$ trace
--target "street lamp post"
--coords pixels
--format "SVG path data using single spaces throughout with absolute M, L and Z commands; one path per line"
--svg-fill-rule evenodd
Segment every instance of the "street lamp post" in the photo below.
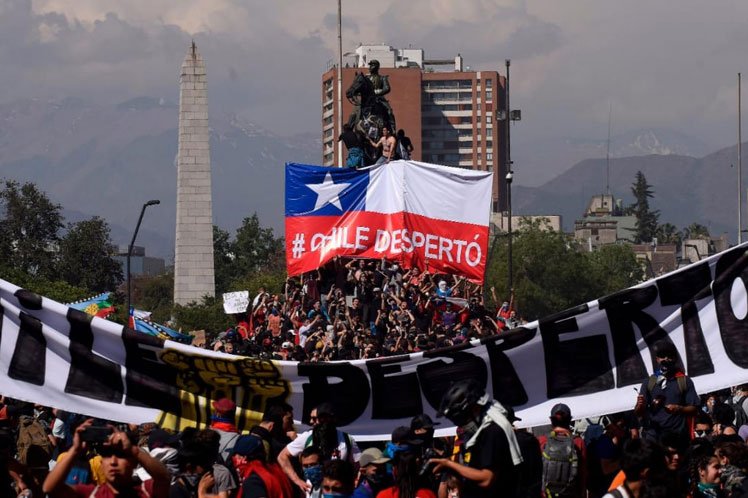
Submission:
M 511 141 L 510 126 L 512 121 L 517 121 L 521 120 L 521 110 L 512 110 L 510 104 L 510 76 L 509 78 L 511 60 L 506 58 L 505 63 L 506 70 L 505 87 L 505 107 L 504 111 L 499 113 L 498 120 L 503 120 L 505 123 L 505 148 L 506 152 L 505 161 L 507 173 L 505 177 L 507 188 L 506 194 L 507 198 L 507 221 L 508 243 L 508 291 L 511 292 L 513 285 L 512 235 L 512 215 L 511 192 L 511 186 L 513 178 L 513 163 L 511 159 Z
M 131 257 L 136 238 L 144 215 L 145 211 L 148 206 L 156 205 L 160 204 L 160 200 L 148 200 L 142 207 L 134 233 L 128 248 L 126 262 L 127 290 L 127 307 L 128 325 L 129 323 L 129 319 L 131 307 Z

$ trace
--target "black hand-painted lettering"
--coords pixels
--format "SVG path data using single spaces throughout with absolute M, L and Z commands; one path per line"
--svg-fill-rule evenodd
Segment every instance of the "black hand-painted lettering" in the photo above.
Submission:
M 528 400 L 528 395 L 511 361 L 505 352 L 520 346 L 530 341 L 536 335 L 536 329 L 530 329 L 522 327 L 512 331 L 484 341 L 487 351 L 489 360 L 493 390 L 493 398 L 507 406 L 517 406 L 524 405 Z
M 463 380 L 473 379 L 479 382 L 482 386 L 486 387 L 488 376 L 488 369 L 483 359 L 468 352 L 458 351 L 456 352 L 446 352 L 424 353 L 424 361 L 419 363 L 416 369 L 423 394 L 427 401 L 436 411 L 439 407 L 442 397 L 452 383 Z M 431 358 L 435 361 L 425 361 Z
M 651 350 L 655 343 L 660 340 L 670 340 L 655 318 L 642 311 L 657 300 L 658 293 L 655 284 L 643 288 L 627 289 L 603 298 L 599 299 L 599 308 L 605 310 L 612 337 L 613 349 L 617 372 L 616 382 L 618 387 L 639 384 L 650 375 L 641 357 L 636 342 L 636 337 L 633 325 L 637 326 L 644 340 Z M 653 364 L 656 362 L 652 357 Z
M 748 253 L 742 248 L 725 252 L 717 261 L 713 289 L 717 319 L 723 345 L 727 355 L 733 363 L 742 368 L 748 368 L 748 317 L 738 318 L 733 310 L 731 300 L 731 292 L 733 284 L 736 279 L 741 279 L 744 287 L 748 289 Z
M 159 360 L 156 351 L 163 349 L 164 341 L 160 339 L 130 330 L 125 327 L 122 338 L 126 353 L 126 380 L 127 392 L 125 403 L 132 406 L 150 407 L 179 416 L 181 412 L 181 405 L 176 384 L 177 373 L 175 369 L 165 364 Z
M 666 306 L 671 305 L 681 305 L 681 316 L 683 327 L 686 352 L 686 373 L 691 376 L 695 376 L 709 374 L 715 371 L 711 356 L 707 346 L 698 313 L 696 301 L 711 296 L 711 275 L 708 263 L 701 263 L 682 271 L 663 278 L 657 281 L 661 304 Z
M 371 383 L 372 395 L 372 419 L 396 419 L 414 416 L 423 413 L 419 383 L 417 374 L 413 373 L 397 375 L 401 372 L 400 362 L 409 361 L 407 357 L 379 360 L 371 360 L 366 362 Z
M 81 311 L 69 308 L 67 314 L 67 319 L 70 324 L 69 345 L 71 360 L 69 373 L 64 392 L 102 401 L 120 403 L 123 397 L 124 387 L 121 376 L 121 366 L 99 355 L 95 354 L 92 350 L 94 338 L 91 326 L 92 317 Z
M 18 289 L 14 294 L 20 306 L 24 307 L 25 309 L 32 310 L 42 310 L 42 297 L 37 294 L 27 290 L 23 289 Z
M 344 426 L 353 422 L 363 414 L 368 404 L 370 395 L 370 386 L 365 373 L 360 368 L 344 363 L 303 363 L 298 365 L 298 375 L 310 378 L 308 382 L 302 385 L 304 396 L 303 416 L 306 423 L 310 411 L 322 402 L 331 402 L 334 407 L 338 426 Z M 329 382 L 330 378 L 342 380 L 334 384 Z
M 586 304 L 562 312 L 539 321 L 539 326 L 543 344 L 546 369 L 547 394 L 550 399 L 563 396 L 589 394 L 615 388 L 605 335 L 592 336 L 561 340 L 561 335 L 573 333 L 579 330 L 575 316 L 581 315 L 590 310 Z
M 47 343 L 42 331 L 42 323 L 37 319 L 22 311 L 19 316 L 20 327 L 12 359 L 9 366 L 8 377 L 40 386 L 44 385 L 46 370 L 46 347 Z

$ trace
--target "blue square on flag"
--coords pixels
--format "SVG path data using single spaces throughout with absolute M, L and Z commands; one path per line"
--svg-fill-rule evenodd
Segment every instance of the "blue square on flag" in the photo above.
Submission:
M 365 210 L 366 196 L 369 180 L 369 171 L 359 171 L 345 168 L 334 168 L 288 163 L 286 167 L 286 195 L 285 202 L 286 216 L 338 216 L 345 212 Z

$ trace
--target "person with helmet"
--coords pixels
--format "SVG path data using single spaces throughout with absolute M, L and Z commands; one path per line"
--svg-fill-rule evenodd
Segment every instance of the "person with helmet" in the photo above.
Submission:
M 474 379 L 454 383 L 446 392 L 441 400 L 438 416 L 444 416 L 461 429 L 465 440 L 462 464 L 445 458 L 435 458 L 430 460 L 436 473 L 447 471 L 462 478 L 463 483 L 460 498 L 475 498 L 503 496 L 516 496 L 517 474 L 515 467 L 523 462 L 521 452 L 511 423 L 507 418 L 507 411 L 498 401 L 492 401 L 481 385 Z

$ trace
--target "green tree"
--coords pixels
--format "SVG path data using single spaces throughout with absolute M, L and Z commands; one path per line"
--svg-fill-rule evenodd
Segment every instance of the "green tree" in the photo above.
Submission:
M 655 236 L 660 244 L 673 244 L 680 245 L 683 235 L 673 224 L 669 223 L 665 223 L 658 226 L 655 232 Z
M 214 269 L 216 294 L 219 295 L 227 291 L 232 280 L 236 278 L 236 270 L 234 267 L 234 255 L 229 232 L 222 229 L 214 225 L 213 230 L 214 260 Z
M 653 197 L 653 191 L 642 172 L 638 171 L 636 175 L 636 179 L 631 189 L 635 202 L 627 208 L 627 213 L 636 217 L 636 224 L 634 230 L 634 235 L 635 243 L 644 243 L 651 242 L 654 236 L 658 226 L 659 214 L 659 210 L 651 210 L 649 204 L 649 199 Z
M 153 320 L 158 323 L 163 323 L 171 318 L 173 309 L 173 300 L 174 278 L 173 273 L 169 272 L 155 277 L 145 277 L 137 279 L 134 286 L 136 290 L 134 294 L 133 299 L 139 308 L 146 310 L 151 312 Z
M 684 232 L 688 234 L 688 238 L 695 239 L 709 239 L 710 235 L 709 231 L 707 227 L 701 224 L 694 222 L 684 229 Z
M 593 252 L 585 253 L 590 265 L 590 279 L 589 284 L 594 287 L 595 298 L 611 294 L 637 284 L 644 280 L 644 270 L 634 253 L 630 245 L 605 245 Z
M 61 280 L 50 280 L 29 274 L 17 268 L 12 268 L 6 265 L 0 265 L 0 278 L 1 278 L 17 286 L 25 289 L 47 298 L 63 303 L 68 303 L 91 297 L 89 290 L 73 286 Z
M 192 303 L 186 306 L 174 305 L 174 315 L 177 326 L 184 334 L 196 330 L 204 330 L 209 334 L 216 334 L 227 329 L 233 325 L 233 318 L 225 314 L 223 307 L 223 302 L 221 297 L 206 297 L 199 303 Z
M 58 269 L 60 277 L 72 285 L 89 289 L 93 292 L 113 291 L 123 279 L 123 273 L 120 264 L 112 258 L 115 249 L 110 239 L 110 229 L 108 225 L 102 218 L 94 217 L 90 219 L 70 224 L 67 232 L 59 242 L 59 258 Z
M 517 232 L 513 233 L 513 282 L 516 303 L 519 314 L 530 320 L 546 316 L 581 303 L 588 300 L 586 260 L 575 242 L 562 233 L 544 230 L 538 222 L 530 223 L 522 222 Z M 495 283 L 500 296 L 509 296 L 509 291 L 506 287 L 508 268 L 508 247 L 506 236 L 499 238 L 489 268 L 489 283 Z
M 515 294 L 515 303 L 519 314 L 529 320 L 541 318 L 634 285 L 642 280 L 642 269 L 629 246 L 603 246 L 600 251 L 591 253 L 583 251 L 585 247 L 564 234 L 547 229 L 543 220 L 528 221 L 522 220 L 517 232 L 513 232 L 513 283 Z M 494 254 L 488 264 L 487 285 L 495 285 L 501 298 L 510 296 L 507 288 L 508 252 L 507 236 L 503 235 L 495 240 Z
M 245 218 L 236 233 L 235 239 L 232 245 L 232 251 L 234 255 L 233 266 L 237 276 L 242 276 L 262 270 L 285 268 L 285 250 L 283 238 L 276 238 L 272 228 L 263 228 L 256 213 L 249 217 Z
M 54 203 L 32 183 L 20 184 L 13 180 L 6 180 L 0 191 L 0 210 L 2 214 L 0 221 L 0 258 L 10 266 L 21 270 L 31 275 L 43 278 L 55 278 L 56 267 L 55 262 L 56 245 L 59 240 L 58 232 L 63 226 L 63 219 L 60 205 Z

